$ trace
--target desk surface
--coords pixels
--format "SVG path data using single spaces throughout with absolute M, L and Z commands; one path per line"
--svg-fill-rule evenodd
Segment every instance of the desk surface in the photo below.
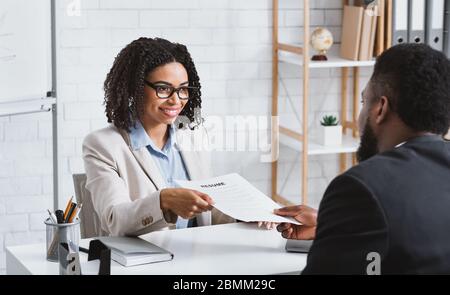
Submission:
M 225 275 L 240 274 L 271 274 L 300 273 L 306 264 L 306 254 L 288 253 L 284 250 L 286 240 L 282 238 L 276 230 L 267 230 L 258 228 L 255 224 L 236 223 L 230 224 L 154 232 L 140 237 L 174 253 L 174 257 L 172 261 L 128 267 L 124 267 L 112 260 L 111 267 L 111 274 L 149 274 L 168 275 L 209 274 L 214 275 L 221 274 Z M 58 263 L 48 262 L 45 258 L 45 244 L 37 244 L 20 246 L 6 247 L 7 274 L 59 274 Z M 84 238 L 79 245 L 87 247 L 89 240 Z M 88 259 L 86 254 L 80 253 L 82 261 Z

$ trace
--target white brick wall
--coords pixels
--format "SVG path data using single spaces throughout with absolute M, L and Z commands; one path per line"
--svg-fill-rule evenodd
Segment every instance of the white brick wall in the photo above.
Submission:
M 161 37 L 186 44 L 192 54 L 201 78 L 205 115 L 264 115 L 270 113 L 271 85 L 271 13 L 272 0 L 81 0 L 81 13 L 79 17 L 66 15 L 66 6 L 71 0 L 57 1 L 57 33 L 59 126 L 60 130 L 59 139 L 61 186 L 60 204 L 64 204 L 69 196 L 73 195 L 72 173 L 84 172 L 81 156 L 81 144 L 85 135 L 94 130 L 107 125 L 103 107 L 103 82 L 114 58 L 122 47 L 141 36 Z M 0 220 L 0 273 L 5 272 L 4 246 L 40 242 L 45 240 L 43 221 L 46 209 L 52 205 L 52 163 L 51 114 L 37 114 L 0 119 Z M 259 152 L 219 152 L 214 159 L 214 170 L 216 174 L 239 172 L 266 193 L 270 193 L 270 164 L 259 162 Z M 311 70 L 311 91 L 309 124 L 314 127 L 323 112 L 339 112 L 340 70 Z M 338 157 L 334 156 L 316 156 L 309 159 L 311 204 L 316 207 L 327 184 L 337 172 Z M 280 41 L 300 43 L 303 34 L 301 26 L 303 22 L 303 0 L 280 0 Z M 341 0 L 315 0 L 311 3 L 311 23 L 312 27 L 325 25 L 333 32 L 336 42 L 340 41 Z M 297 67 L 282 65 L 280 69 L 287 90 L 280 86 L 281 99 L 280 112 L 290 113 L 287 103 L 283 97 L 288 93 L 294 101 L 300 102 L 301 88 L 301 71 Z M 296 163 L 283 191 L 289 197 L 298 202 L 300 189 L 300 163 Z M 294 152 L 281 148 L 280 161 L 280 188 L 295 156 Z M 370 73 L 370 69 L 361 72 L 367 77 Z M 366 79 L 361 79 L 362 86 Z
M 11 215 L 0 216 L 0 232 L 5 233 L 10 232 L 14 232 L 27 231 L 29 226 L 28 221 L 28 215 L 26 214 L 9 214 Z

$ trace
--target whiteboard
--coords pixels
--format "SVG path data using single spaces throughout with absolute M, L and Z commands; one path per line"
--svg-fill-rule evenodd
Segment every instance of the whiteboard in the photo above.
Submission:
M 19 101 L 27 103 L 46 97 L 46 93 L 52 89 L 51 82 L 51 13 L 50 0 L 0 0 L 0 109 L 10 108 L 16 106 L 20 109 Z

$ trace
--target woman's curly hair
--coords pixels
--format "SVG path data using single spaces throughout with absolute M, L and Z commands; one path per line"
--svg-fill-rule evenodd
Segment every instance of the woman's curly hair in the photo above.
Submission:
M 196 87 L 196 89 L 190 90 L 190 98 L 180 114 L 180 116 L 186 117 L 192 122 L 199 119 L 194 111 L 201 109 L 201 87 L 195 66 L 186 46 L 160 38 L 148 38 L 142 37 L 128 44 L 116 57 L 113 65 L 104 82 L 105 99 L 104 103 L 106 107 L 105 112 L 109 123 L 113 123 L 117 127 L 129 131 L 130 129 L 144 112 L 144 78 L 157 67 L 173 62 L 177 62 L 183 65 L 187 72 L 190 86 Z

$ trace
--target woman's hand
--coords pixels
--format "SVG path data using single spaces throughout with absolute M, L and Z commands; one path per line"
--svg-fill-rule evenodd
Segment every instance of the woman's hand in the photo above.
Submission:
M 160 195 L 160 203 L 161 209 L 166 210 L 170 210 L 175 214 L 185 219 L 189 219 L 200 213 L 211 210 L 214 203 L 211 197 L 208 196 L 208 195 L 195 190 L 180 188 L 169 188 L 161 190 Z
M 292 206 L 280 208 L 275 210 L 274 213 L 281 216 L 292 217 L 296 220 L 303 224 L 297 225 L 289 223 L 282 223 L 277 226 L 277 230 L 282 233 L 282 236 L 287 239 L 310 240 L 316 239 L 315 238 L 317 222 L 317 210 L 303 205 L 297 206 Z
M 258 227 L 264 227 L 268 230 L 271 230 L 275 228 L 276 226 L 277 228 L 278 223 L 272 222 L 260 222 L 262 221 L 258 222 Z

